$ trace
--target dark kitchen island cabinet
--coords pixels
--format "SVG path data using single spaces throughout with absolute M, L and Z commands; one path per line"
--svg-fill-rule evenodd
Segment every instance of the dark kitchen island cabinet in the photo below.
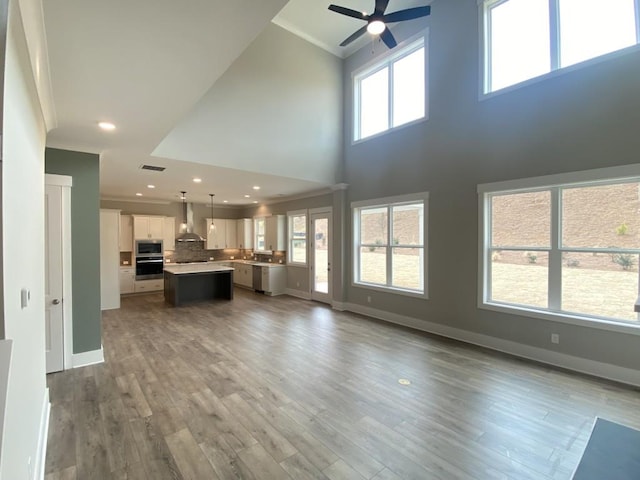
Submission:
M 177 265 L 165 267 L 164 272 L 164 299 L 173 306 L 180 306 L 184 304 L 198 301 L 216 299 L 233 299 L 233 268 L 215 265 L 200 264 L 196 265 Z

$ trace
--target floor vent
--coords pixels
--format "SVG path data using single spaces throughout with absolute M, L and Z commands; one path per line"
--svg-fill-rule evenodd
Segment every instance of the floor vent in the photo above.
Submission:
M 165 170 L 166 168 L 167 167 L 163 167 L 151 165 L 142 165 L 140 168 L 144 170 L 158 171 L 161 172 Z

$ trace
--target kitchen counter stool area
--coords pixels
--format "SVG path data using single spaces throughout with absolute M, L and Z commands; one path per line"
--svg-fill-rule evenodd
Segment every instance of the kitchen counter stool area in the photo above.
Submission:
M 233 299 L 233 268 L 223 266 L 207 264 L 191 264 L 187 265 L 181 265 L 165 266 L 164 273 L 164 300 L 175 307 L 188 303 L 205 300 L 216 299 Z

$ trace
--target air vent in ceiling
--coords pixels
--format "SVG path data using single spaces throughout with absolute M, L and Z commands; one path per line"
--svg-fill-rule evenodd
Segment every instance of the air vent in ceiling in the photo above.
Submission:
M 144 170 L 158 171 L 161 172 L 165 170 L 167 168 L 151 165 L 142 165 L 140 168 Z

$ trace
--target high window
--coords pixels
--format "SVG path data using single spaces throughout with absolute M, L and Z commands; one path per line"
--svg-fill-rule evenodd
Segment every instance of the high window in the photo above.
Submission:
M 426 296 L 426 256 L 425 252 L 426 226 L 426 217 L 428 193 L 419 194 L 353 203 L 354 247 L 354 283 L 360 286 L 390 290 L 411 295 Z
M 425 59 L 425 41 L 423 37 L 406 46 L 393 51 L 383 59 L 355 73 L 353 78 L 354 84 L 354 142 L 403 125 L 425 118 L 426 114 Z
M 638 43 L 640 33 L 637 12 L 640 4 L 639 0 L 533 0 L 485 0 L 483 11 L 484 18 L 485 93 L 492 92 L 558 69 L 564 68 Z
M 301 210 L 303 211 L 287 212 L 288 222 L 288 264 L 307 265 L 307 215 L 306 210 Z
M 521 182 L 527 188 L 517 188 L 517 182 L 479 186 L 484 217 L 481 223 L 481 240 L 483 248 L 481 263 L 481 305 L 491 307 L 516 308 L 522 311 L 545 313 L 557 318 L 624 323 L 640 326 L 634 307 L 638 296 L 638 283 L 640 244 L 640 176 L 616 177 L 615 168 L 603 173 L 583 172 L 582 177 L 593 177 L 588 180 L 566 182 L 577 174 L 531 179 Z

